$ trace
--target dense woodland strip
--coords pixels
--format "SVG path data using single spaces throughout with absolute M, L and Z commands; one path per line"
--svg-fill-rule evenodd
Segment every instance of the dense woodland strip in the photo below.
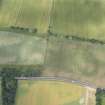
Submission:
M 96 105 L 104 105 L 103 102 L 104 99 L 105 101 L 105 89 L 97 88 L 96 95 Z
M 16 80 L 12 78 L 9 77 L 11 76 L 5 78 L 4 76 L 2 79 L 2 105 L 15 105 L 15 99 L 17 87 L 17 80 Z
M 29 68 L 27 69 L 25 68 L 24 70 L 15 68 L 4 68 L 1 70 L 2 82 L 2 98 L 3 102 L 2 100 L 2 105 L 15 105 L 15 101 L 16 91 L 18 87 L 17 80 L 16 81 L 15 77 L 21 77 L 23 76 L 27 77 L 40 76 L 41 74 L 41 70 L 37 70 L 33 68 L 34 69 L 31 68 L 30 70 Z

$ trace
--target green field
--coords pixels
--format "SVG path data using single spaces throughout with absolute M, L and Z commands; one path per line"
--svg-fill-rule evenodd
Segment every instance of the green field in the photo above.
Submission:
M 105 84 L 103 84 L 99 81 L 105 81 L 105 69 L 104 71 L 105 65 L 105 47 L 104 45 L 88 43 L 89 42 L 84 42 L 80 41 L 60 38 L 51 37 L 49 41 L 48 48 L 48 50 L 46 60 L 46 67 L 45 71 L 43 75 L 54 76 L 62 76 L 64 77 L 78 79 L 76 80 L 88 81 L 97 86 L 105 86 Z
M 48 20 L 49 18 L 49 14 L 50 10 L 51 2 L 50 0 L 8 0 L 10 1 L 6 0 L 2 0 L 2 2 L 0 4 L 0 27 L 7 27 L 14 26 L 33 28 L 37 28 L 39 33 L 43 33 L 47 31 L 49 22 Z
M 34 105 L 85 105 L 86 91 L 87 90 L 83 87 L 71 84 L 61 82 L 47 81 L 41 81 L 25 80 L 19 80 L 18 85 L 18 87 L 16 99 L 16 104 L 14 105 L 31 105 L 29 104 Z
M 105 96 L 103 96 L 102 99 L 102 105 L 105 105 Z
M 37 64 L 42 65 L 44 63 L 44 59 L 46 46 L 46 40 L 43 39 L 43 38 L 30 35 L 18 34 L 19 33 L 4 32 L 0 32 L 0 65 L 4 64 L 7 65 L 5 64 L 9 65 L 7 64 L 14 65 L 39 65 Z
M 54 33 L 58 33 L 68 35 L 66 34 L 73 35 L 86 38 L 93 38 L 99 40 L 104 40 L 105 42 L 105 1 L 103 0 L 54 0 L 53 13 L 52 11 L 51 22 L 52 30 Z

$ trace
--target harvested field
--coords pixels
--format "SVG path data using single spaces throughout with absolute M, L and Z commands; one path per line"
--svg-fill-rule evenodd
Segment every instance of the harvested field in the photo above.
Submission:
M 30 105 L 28 104 L 35 105 L 92 105 L 90 104 L 86 104 L 85 102 L 86 98 L 87 88 L 82 87 L 77 85 L 60 82 L 50 81 L 42 81 L 26 80 L 19 80 L 18 85 L 19 85 L 18 88 L 16 100 L 16 104 L 14 105 Z M 90 94 L 91 92 L 90 90 L 90 92 L 88 91 Z M 94 105 L 96 104 L 91 104 Z

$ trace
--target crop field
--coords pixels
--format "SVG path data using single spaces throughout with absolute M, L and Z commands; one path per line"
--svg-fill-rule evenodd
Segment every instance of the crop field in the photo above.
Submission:
M 67 35 L 67 34 L 81 37 L 88 38 L 94 38 L 100 40 L 105 40 L 105 8 L 105 0 L 54 0 L 53 6 L 53 10 L 51 18 L 51 22 L 52 30 L 54 33 L 58 33 Z
M 0 4 L 0 27 L 7 27 L 14 26 L 33 28 L 37 28 L 39 33 L 43 33 L 46 32 L 46 31 L 48 27 L 49 21 L 48 22 L 49 18 L 50 8 L 51 4 L 51 0 L 2 0 Z
M 104 71 L 105 65 L 105 46 L 103 45 L 97 44 L 93 44 L 88 42 L 84 42 L 75 40 L 59 38 L 51 37 L 49 40 L 49 41 L 46 59 L 46 69 L 43 74 L 44 76 L 48 75 L 49 76 L 58 76 L 77 79 L 78 80 L 87 81 L 95 85 L 100 87 L 101 86 L 105 86 L 105 84 L 100 83 L 100 81 L 105 81 L 105 69 Z
M 44 61 L 45 52 L 46 46 L 46 40 L 45 40 L 40 37 L 33 36 L 31 35 L 27 35 L 15 33 L 7 32 L 0 32 L 0 65 L 4 64 L 7 65 L 5 64 L 9 65 L 8 64 L 12 65 L 16 64 L 15 65 L 42 65 Z
M 16 101 L 15 105 L 30 105 L 28 104 L 35 105 L 95 105 L 94 102 L 94 98 L 93 100 L 93 104 L 88 104 L 88 102 L 87 89 L 83 87 L 77 85 L 60 82 L 52 81 L 42 81 L 26 80 L 19 80 L 18 85 L 19 85 L 18 88 L 16 97 Z M 91 92 L 92 91 L 88 91 L 90 94 Z M 84 101 L 86 100 L 87 100 L 87 101 Z
M 67 35 L 67 34 L 81 37 L 100 40 L 105 40 L 105 29 L 104 31 L 105 25 L 105 1 L 103 0 L 29 0 L 31 1 L 27 0 L 2 0 L 0 3 L 0 28 L 5 27 L 15 26 L 29 28 L 33 28 L 37 29 L 39 33 L 46 33 L 48 29 L 49 25 L 50 27 L 52 32 L 55 33 Z

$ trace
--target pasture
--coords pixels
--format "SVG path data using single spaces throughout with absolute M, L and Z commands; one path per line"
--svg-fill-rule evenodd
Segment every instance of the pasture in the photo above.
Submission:
M 88 97 L 87 97 L 86 93 L 87 95 L 87 89 L 83 87 L 77 85 L 60 82 L 52 81 L 42 81 L 26 80 L 19 80 L 18 83 L 18 88 L 16 97 L 16 101 L 15 105 L 31 105 L 29 104 L 34 105 L 88 105 L 86 101 Z M 94 105 L 96 104 L 91 104 Z M 90 103 L 89 105 L 91 105 Z
M 105 29 L 104 31 L 105 25 L 105 1 L 103 0 L 54 0 L 52 14 L 51 16 L 51 20 L 52 32 L 60 34 L 68 35 L 72 35 L 76 36 L 81 37 L 92 39 L 103 40 L 105 41 Z
M 49 22 L 48 19 L 49 21 L 50 8 L 51 4 L 51 0 L 8 0 L 10 1 L 6 0 L 2 0 L 1 4 L 0 5 L 0 27 L 5 27 L 16 26 L 28 28 L 35 28 L 37 29 L 39 33 L 43 33 L 47 31 Z
M 99 81 L 105 81 L 105 69 L 104 71 L 105 65 L 105 46 L 97 43 L 93 44 L 94 43 L 80 41 L 68 39 L 60 38 L 61 37 L 55 38 L 56 37 L 51 37 L 49 40 L 47 53 L 46 60 L 46 68 L 43 74 L 44 76 L 48 75 L 49 76 L 58 76 L 62 77 L 71 78 L 83 81 L 87 81 L 94 85 L 101 87 L 105 86 L 105 84 L 103 84 Z
M 45 52 L 46 46 L 46 40 L 43 39 L 43 38 L 35 36 L 30 35 L 18 34 L 19 33 L 5 32 L 1 31 L 0 34 L 0 65 L 7 65 L 5 64 L 10 65 L 43 65 L 44 61 Z

